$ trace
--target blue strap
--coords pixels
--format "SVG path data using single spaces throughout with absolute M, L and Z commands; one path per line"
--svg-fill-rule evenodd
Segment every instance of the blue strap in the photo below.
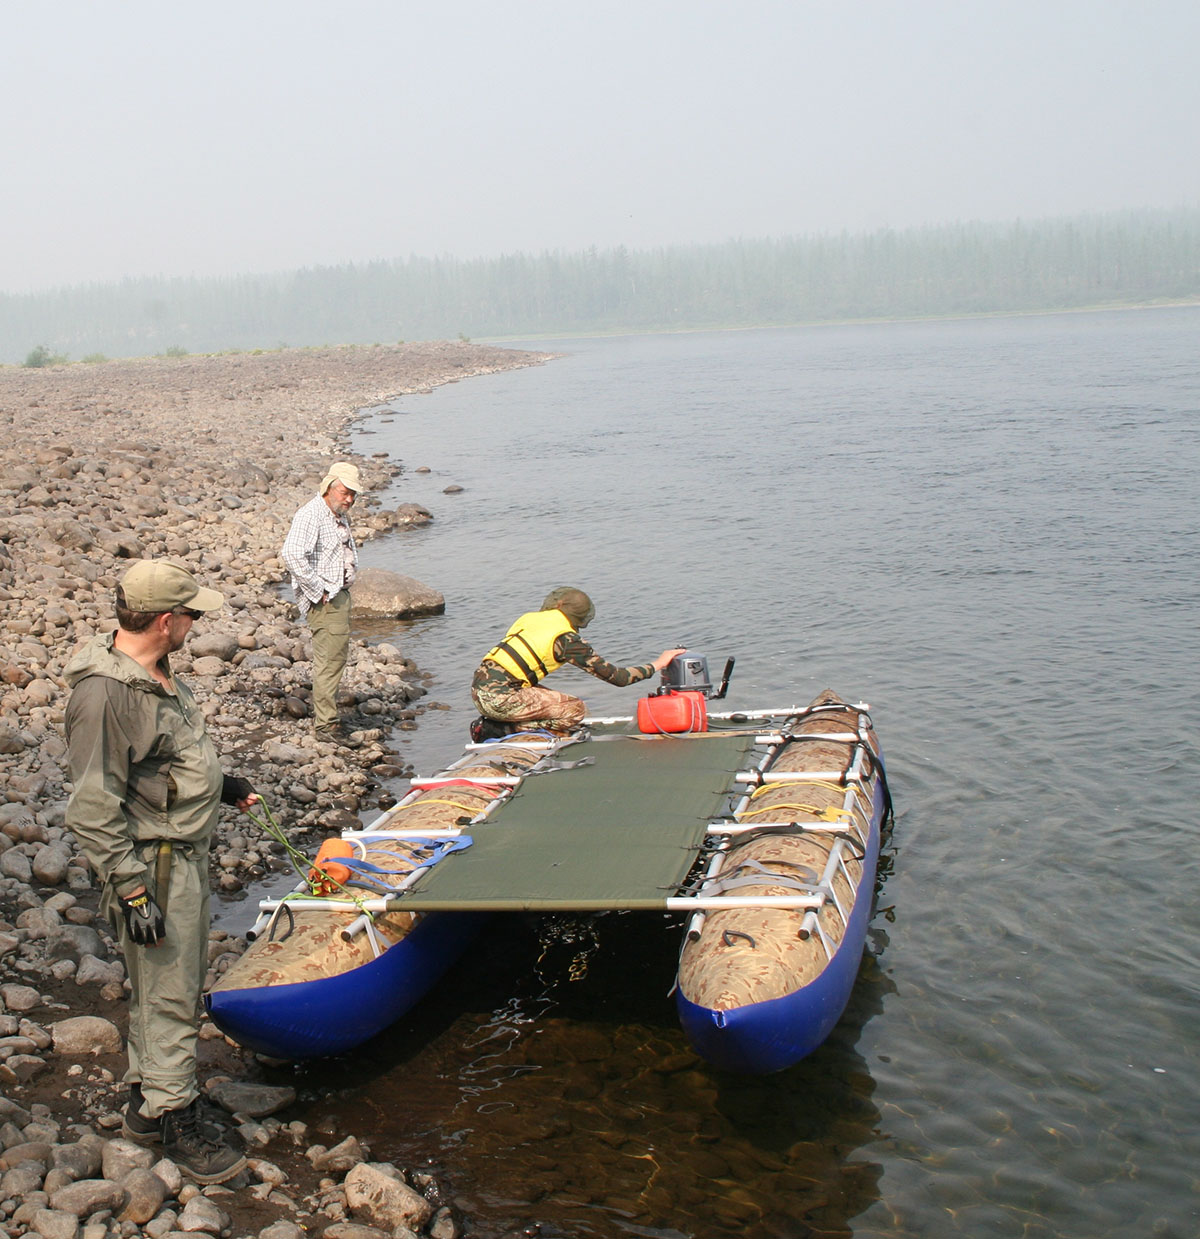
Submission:
M 460 835 L 453 838 L 408 837 L 405 841 L 430 850 L 428 857 L 413 856 L 408 867 L 399 869 L 380 866 L 359 858 L 336 858 L 335 863 L 343 865 L 359 874 L 359 878 L 351 878 L 347 884 L 389 891 L 393 889 L 388 883 L 373 879 L 368 875 L 375 874 L 394 876 L 404 876 L 419 868 L 425 868 L 437 863 L 447 855 L 463 850 L 473 844 L 473 837 Z

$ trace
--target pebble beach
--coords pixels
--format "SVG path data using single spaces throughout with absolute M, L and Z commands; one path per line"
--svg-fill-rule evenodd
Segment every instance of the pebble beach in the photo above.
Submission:
M 199 1189 L 158 1153 L 120 1139 L 125 982 L 120 953 L 96 909 L 99 891 L 63 820 L 70 789 L 65 770 L 63 669 L 78 645 L 113 626 L 113 587 L 132 559 L 172 557 L 226 597 L 224 609 L 202 622 L 173 662 L 202 705 L 226 772 L 250 778 L 299 848 L 356 824 L 392 802 L 387 785 L 408 773 L 390 744 L 396 730 L 416 728 L 429 708 L 425 675 L 393 644 L 354 640 L 339 699 L 353 747 L 318 742 L 312 735 L 309 633 L 291 600 L 278 552 L 295 509 L 311 498 L 332 459 L 355 460 L 368 488 L 351 515 L 359 543 L 437 516 L 412 503 L 385 510 L 373 495 L 417 463 L 346 452 L 348 428 L 373 405 L 469 377 L 543 363 L 552 356 L 459 341 L 140 359 L 29 368 L 0 368 L 0 1234 L 58 1239 L 130 1239 L 202 1232 L 231 1239 L 260 1234 L 267 1239 L 382 1239 L 417 1234 L 454 1239 L 461 1229 L 455 1210 L 427 1175 L 370 1159 L 370 1132 L 316 1132 L 291 1113 L 292 1090 L 265 1082 L 259 1062 L 202 1022 L 201 1082 L 246 1143 L 249 1168 L 229 1183 Z M 282 846 L 232 809 L 224 809 L 213 847 L 212 890 L 233 896 L 290 867 Z M 246 943 L 217 929 L 210 934 L 210 983 L 238 956 Z M 436 596 L 437 582 L 409 583 L 421 606 Z

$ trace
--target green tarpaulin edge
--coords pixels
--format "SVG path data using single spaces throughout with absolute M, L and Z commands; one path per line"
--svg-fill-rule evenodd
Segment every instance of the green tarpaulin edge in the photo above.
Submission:
M 707 734 L 688 737 L 608 737 L 570 746 L 560 756 L 573 763 L 589 757 L 590 763 L 526 777 L 512 798 L 489 820 L 468 829 L 473 845 L 440 861 L 410 891 L 393 902 L 397 909 L 413 911 L 580 911 L 661 909 L 688 875 L 711 820 L 727 812 L 735 774 L 754 742 L 751 734 Z

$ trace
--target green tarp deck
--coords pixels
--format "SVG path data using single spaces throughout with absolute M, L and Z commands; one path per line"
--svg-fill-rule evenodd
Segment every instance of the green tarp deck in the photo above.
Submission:
M 591 740 L 560 750 L 562 762 L 593 758 L 590 764 L 528 776 L 492 819 L 463 830 L 475 840 L 469 848 L 445 858 L 393 905 L 404 910 L 572 911 L 661 910 L 687 876 L 711 820 L 727 811 L 733 777 L 753 743 L 753 734 L 708 732 L 686 737 L 617 737 Z

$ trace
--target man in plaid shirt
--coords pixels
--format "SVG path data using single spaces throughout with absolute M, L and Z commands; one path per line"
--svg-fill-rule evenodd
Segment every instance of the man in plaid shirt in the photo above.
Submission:
M 280 555 L 291 574 L 292 585 L 301 614 L 306 618 L 312 633 L 313 693 L 315 731 L 318 738 L 336 743 L 344 738 L 338 720 L 336 694 L 348 656 L 350 628 L 351 597 L 349 591 L 357 570 L 357 551 L 347 516 L 363 486 L 356 465 L 341 462 L 333 464 L 323 479 L 317 496 L 296 511 Z

